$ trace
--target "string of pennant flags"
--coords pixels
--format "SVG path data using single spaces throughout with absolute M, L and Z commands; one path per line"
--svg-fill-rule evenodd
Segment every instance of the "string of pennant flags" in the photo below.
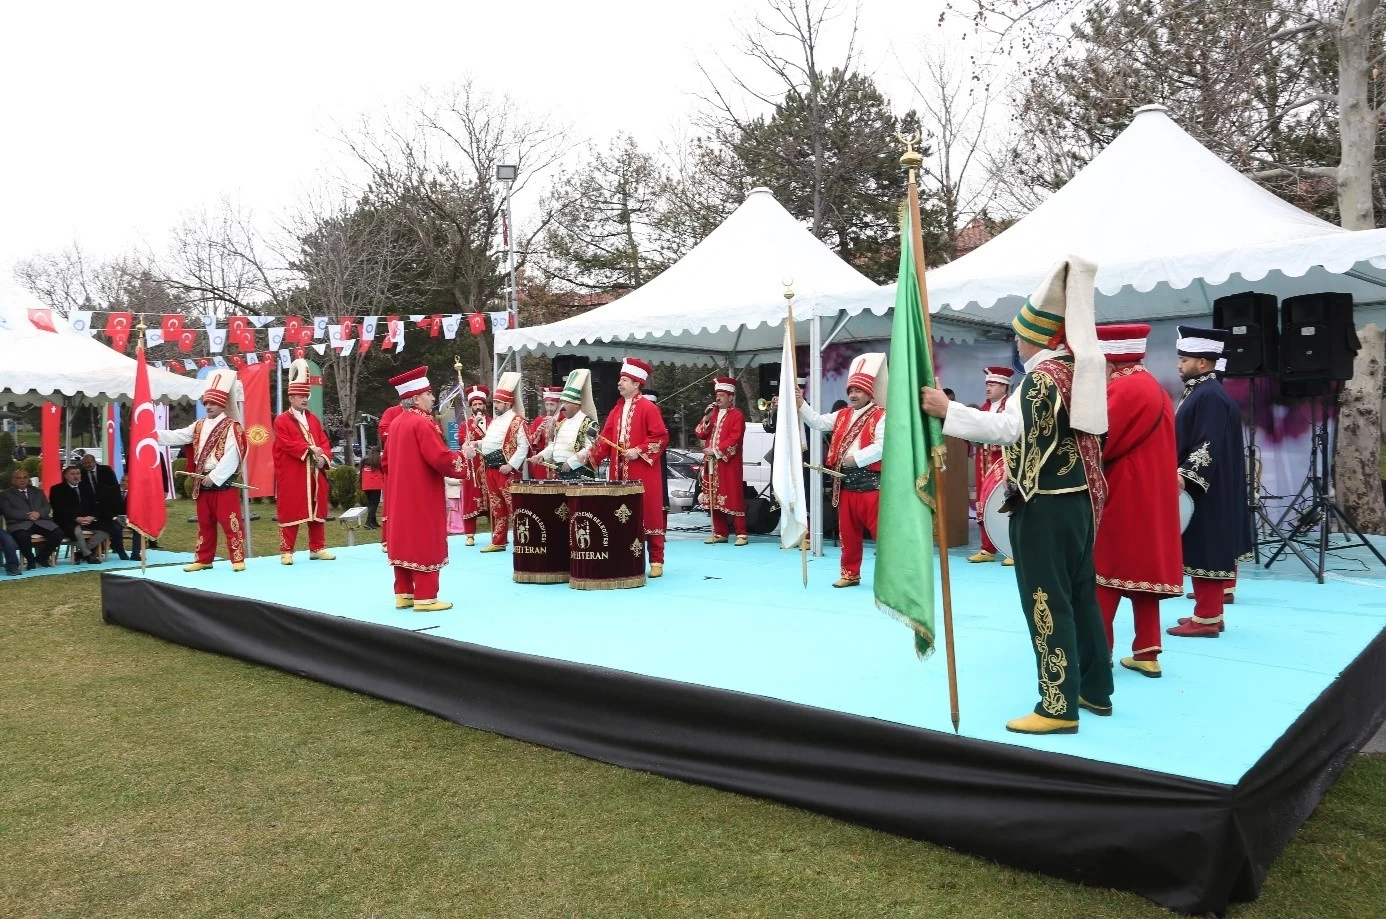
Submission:
M 310 349 L 322 357 L 329 347 L 343 356 L 373 347 L 397 353 L 404 351 L 406 327 L 411 326 L 436 338 L 454 339 L 463 328 L 473 335 L 513 328 L 512 313 L 505 311 L 465 314 L 430 314 L 352 317 L 236 315 L 226 316 L 221 326 L 216 316 L 189 317 L 182 314 L 164 314 L 146 327 L 145 340 L 149 348 L 172 344 L 185 354 L 193 351 L 204 335 L 211 357 L 150 361 L 153 366 L 173 372 L 194 372 L 203 367 L 239 369 L 249 364 L 277 360 L 281 367 L 288 367 L 294 357 L 301 357 Z M 112 348 L 123 353 L 129 349 L 136 319 L 134 313 L 72 310 L 68 319 L 72 329 L 86 336 L 104 336 Z M 44 319 L 52 331 L 51 315 L 36 318 L 33 313 L 50 313 L 46 310 L 30 310 L 30 321 L 41 328 Z M 105 326 L 97 329 L 93 318 L 105 316 Z M 264 331 L 266 348 L 259 348 L 259 331 Z

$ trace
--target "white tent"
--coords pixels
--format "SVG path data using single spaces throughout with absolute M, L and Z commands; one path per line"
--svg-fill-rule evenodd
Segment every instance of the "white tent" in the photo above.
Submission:
M 26 403 L 80 399 L 95 401 L 133 399 L 136 360 L 73 330 L 61 318 L 54 316 L 55 332 L 41 330 L 32 324 L 25 310 L 0 306 L 0 402 Z M 206 388 L 205 381 L 181 376 L 151 367 L 149 373 L 152 397 L 157 401 L 197 400 Z
M 1097 310 L 1099 321 L 1144 320 L 1208 316 L 1217 297 L 1252 290 L 1283 296 L 1326 291 L 1351 292 L 1359 306 L 1386 302 L 1386 229 L 1350 232 L 1302 211 L 1246 178 L 1179 128 L 1161 106 L 1145 106 L 1118 137 L 1060 190 L 1012 227 L 956 261 L 927 273 L 931 310 L 947 308 L 999 327 L 1008 323 L 1051 265 L 1070 252 L 1097 262 Z M 830 294 L 809 298 L 816 315 L 856 314 L 846 328 L 857 334 L 884 327 L 880 321 L 894 305 L 893 284 L 867 299 Z
M 496 354 L 515 352 L 547 356 L 570 351 L 594 358 L 618 359 L 630 352 L 661 363 L 706 364 L 732 362 L 742 367 L 761 358 L 777 360 L 781 347 L 785 280 L 791 280 L 797 303 L 807 298 L 831 296 L 835 302 L 855 303 L 876 297 L 880 288 L 820 242 L 764 188 L 756 188 L 733 214 L 675 265 L 632 293 L 589 312 L 546 325 L 498 332 L 495 339 Z M 966 325 L 941 324 L 934 336 L 971 341 Z M 809 310 L 795 308 L 802 340 L 808 342 Z M 854 340 L 850 334 L 836 340 Z

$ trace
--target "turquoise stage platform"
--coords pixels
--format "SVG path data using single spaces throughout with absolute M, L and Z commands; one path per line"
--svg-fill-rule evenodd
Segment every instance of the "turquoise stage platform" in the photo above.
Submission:
M 394 610 L 391 572 L 378 544 L 337 550 L 337 561 L 252 559 L 242 574 L 225 564 L 189 575 L 176 566 L 108 572 L 102 579 L 104 619 L 198 649 L 223 653 L 426 710 L 449 720 L 612 763 L 776 800 L 1080 882 L 1135 890 L 1172 909 L 1206 914 L 1255 897 L 1273 861 L 1350 758 L 1386 719 L 1386 571 L 1367 566 L 1356 553 L 1331 555 L 1327 583 L 1320 585 L 1292 558 L 1267 571 L 1246 565 L 1219 639 L 1166 639 L 1161 680 L 1116 668 L 1112 717 L 1083 716 L 1076 736 L 1034 737 L 1005 732 L 1005 722 L 1030 710 L 1037 697 L 1034 663 L 1010 567 L 967 564 L 964 549 L 950 554 L 961 721 L 959 736 L 951 731 L 944 654 L 918 661 L 909 631 L 873 606 L 870 547 L 860 588 L 836 589 L 837 551 L 809 561 L 809 587 L 802 586 L 800 556 L 763 537 L 746 547 L 702 544 L 703 532 L 670 532 L 664 577 L 634 590 L 596 591 L 513 583 L 510 553 L 482 554 L 454 536 L 440 596 L 456 605 L 442 614 Z M 1183 598 L 1161 603 L 1165 626 L 1193 610 Z M 1131 646 L 1129 612 L 1118 613 L 1117 655 Z
M 950 731 L 945 663 L 941 650 L 925 662 L 915 658 L 909 631 L 875 608 L 871 588 L 874 552 L 868 547 L 860 588 L 833 589 L 839 571 L 835 549 L 810 561 L 809 588 L 802 587 L 800 556 L 761 538 L 742 548 L 672 535 L 664 577 L 626 591 L 576 591 L 564 585 L 513 584 L 510 554 L 481 554 L 453 536 L 440 593 L 455 609 L 433 614 L 394 610 L 390 570 L 378 545 L 338 549 L 336 562 L 309 562 L 304 552 L 290 568 L 273 557 L 252 559 L 240 575 L 223 562 L 211 571 L 187 574 L 175 566 L 149 570 L 150 580 L 239 596 L 510 651 L 762 696 L 926 729 Z M 1005 732 L 1003 723 L 1030 710 L 1037 698 L 1033 660 L 1011 570 L 998 564 L 968 565 L 961 550 L 951 554 L 962 735 L 1233 785 L 1386 625 L 1386 573 L 1343 562 L 1352 579 L 1336 577 L 1318 586 L 1292 557 L 1267 572 L 1247 566 L 1220 639 L 1166 638 L 1163 679 L 1153 680 L 1117 667 L 1112 718 L 1084 717 L 1078 736 L 1032 737 Z M 1128 654 L 1132 637 L 1128 609 L 1118 611 L 1116 651 Z M 1192 612 L 1192 601 L 1179 599 L 1161 603 L 1164 625 Z

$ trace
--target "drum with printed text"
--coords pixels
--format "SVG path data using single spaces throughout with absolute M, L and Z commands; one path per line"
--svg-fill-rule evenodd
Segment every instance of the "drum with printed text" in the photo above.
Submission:
M 567 495 L 569 555 L 569 586 L 575 589 L 616 589 L 645 586 L 645 544 L 643 526 L 643 486 L 640 482 L 608 481 L 576 483 L 563 482 Z
M 568 508 L 566 483 L 554 481 L 531 481 L 511 484 L 513 543 L 513 580 L 518 583 L 547 584 L 568 582 L 569 578 Z
M 1009 531 L 1010 515 L 1001 511 L 1006 495 L 1006 480 L 1004 462 L 996 461 L 986 471 L 978 488 L 978 515 L 985 525 L 987 534 L 1000 553 L 1006 558 L 1014 558 Z

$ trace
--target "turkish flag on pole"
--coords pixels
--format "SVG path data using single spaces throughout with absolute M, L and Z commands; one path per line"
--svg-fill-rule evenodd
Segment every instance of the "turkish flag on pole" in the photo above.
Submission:
M 40 475 L 42 486 L 46 491 L 61 481 L 63 462 L 61 454 L 62 406 L 46 401 L 43 406 L 41 424 L 41 452 L 42 456 Z
M 130 526 L 148 539 L 157 539 L 166 525 L 167 514 L 155 420 L 144 347 L 141 343 L 137 348 L 137 361 L 130 440 L 132 446 L 127 471 L 129 488 L 126 503 L 126 514 Z
M 272 496 L 274 489 L 273 432 L 270 396 L 270 378 L 274 365 L 268 361 L 245 366 L 237 375 L 244 390 L 243 420 L 247 443 L 247 455 L 244 468 L 245 483 L 256 493 L 263 496 Z

